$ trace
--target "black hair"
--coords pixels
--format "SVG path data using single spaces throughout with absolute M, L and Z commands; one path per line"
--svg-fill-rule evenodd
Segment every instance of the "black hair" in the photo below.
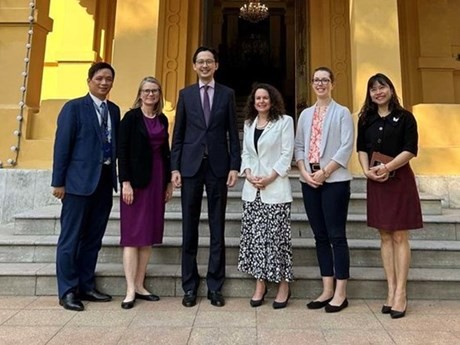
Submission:
M 399 99 L 397 95 L 396 90 L 392 81 L 385 75 L 381 73 L 377 73 L 369 78 L 367 85 L 366 92 L 366 97 L 363 105 L 359 113 L 359 124 L 365 124 L 368 116 L 372 113 L 378 112 L 378 105 L 373 102 L 370 94 L 370 90 L 374 87 L 375 83 L 382 85 L 388 86 L 390 89 L 392 94 L 389 102 L 388 109 L 391 113 L 395 110 L 399 110 L 404 112 L 404 109 L 400 103 Z
M 247 99 L 245 107 L 243 111 L 247 120 L 251 123 L 254 121 L 259 112 L 254 108 L 255 100 L 255 94 L 258 89 L 263 89 L 267 91 L 269 95 L 271 106 L 269 110 L 268 119 L 270 121 L 275 121 L 285 114 L 285 107 L 283 98 L 280 92 L 273 86 L 269 84 L 265 83 L 257 83 L 253 88 L 250 94 Z
M 115 71 L 114 69 L 109 63 L 105 62 L 97 62 L 92 64 L 88 71 L 88 79 L 91 80 L 98 71 L 104 69 L 108 69 L 111 71 L 113 79 L 114 77 L 115 79 Z
M 192 61 L 195 65 L 197 56 L 200 52 L 208 51 L 212 53 L 214 57 L 215 62 L 217 63 L 218 61 L 218 55 L 217 51 L 213 48 L 204 46 L 200 46 L 200 47 L 196 49 L 195 53 L 193 54 Z

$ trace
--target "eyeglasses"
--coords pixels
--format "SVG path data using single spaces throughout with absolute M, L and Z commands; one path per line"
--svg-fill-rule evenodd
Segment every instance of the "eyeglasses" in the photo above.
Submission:
M 215 60 L 211 59 L 207 59 L 209 60 L 196 60 L 195 64 L 202 66 L 206 64 L 207 65 L 211 65 L 215 63 Z
M 155 94 L 156 94 L 160 93 L 160 89 L 145 89 L 140 91 L 145 95 L 149 95 L 150 93 Z
M 312 79 L 311 81 L 312 83 L 317 85 L 322 84 L 327 84 L 331 82 L 331 80 L 326 78 L 322 78 L 324 79 Z

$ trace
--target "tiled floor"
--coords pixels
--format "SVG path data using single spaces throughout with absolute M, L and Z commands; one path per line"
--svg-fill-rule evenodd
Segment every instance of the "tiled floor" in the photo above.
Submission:
M 305 306 L 306 300 L 291 300 L 287 309 L 273 310 L 268 300 L 261 308 L 251 308 L 247 299 L 228 298 L 225 308 L 212 307 L 206 299 L 201 299 L 196 307 L 190 308 L 182 307 L 180 298 L 163 298 L 158 302 L 137 301 L 134 309 L 124 311 L 120 307 L 121 297 L 109 303 L 88 303 L 84 312 L 68 312 L 58 305 L 56 297 L 0 297 L 0 344 L 67 344 L 99 344 L 171 344 L 175 345 L 186 344 L 284 344 L 433 344 L 460 344 L 460 301 L 410 300 L 407 317 L 394 321 L 387 315 L 380 314 L 381 301 L 371 300 L 351 300 L 348 308 L 337 314 L 327 314 L 322 310 L 308 310 Z

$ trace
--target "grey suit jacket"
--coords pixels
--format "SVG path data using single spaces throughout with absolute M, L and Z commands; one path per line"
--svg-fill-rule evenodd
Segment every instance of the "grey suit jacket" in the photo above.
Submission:
M 354 127 L 352 117 L 350 111 L 345 107 L 332 100 L 328 107 L 323 126 L 320 153 L 320 166 L 324 168 L 332 159 L 339 164 L 340 168 L 333 172 L 326 182 L 334 182 L 351 180 L 352 176 L 347 166 L 353 150 L 354 132 Z M 308 155 L 310 147 L 310 141 L 312 122 L 316 104 L 302 111 L 299 118 L 295 142 L 295 161 L 304 160 L 307 171 L 311 173 L 308 159 Z

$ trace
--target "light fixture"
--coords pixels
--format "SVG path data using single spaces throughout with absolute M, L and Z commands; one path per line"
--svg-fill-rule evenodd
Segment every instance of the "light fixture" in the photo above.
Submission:
M 252 23 L 256 23 L 265 19 L 269 16 L 268 8 L 265 4 L 261 4 L 260 1 L 249 1 L 242 6 L 241 5 L 239 17 L 243 19 Z

